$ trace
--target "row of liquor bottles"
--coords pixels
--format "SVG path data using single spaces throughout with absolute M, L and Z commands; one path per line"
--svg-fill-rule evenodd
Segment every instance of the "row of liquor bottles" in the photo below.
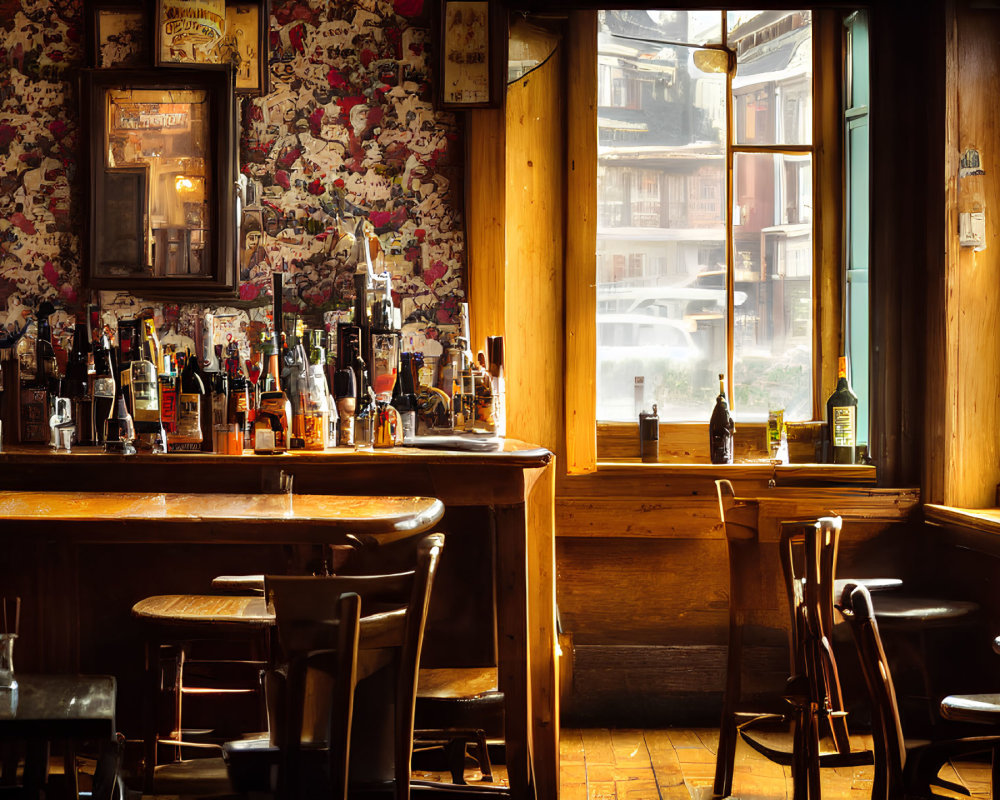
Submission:
M 286 335 L 282 329 L 281 276 L 276 274 L 274 328 L 252 352 L 261 356 L 242 363 L 235 343 L 227 349 L 213 343 L 210 315 L 206 315 L 205 345 L 199 355 L 160 345 L 153 319 L 119 320 L 116 341 L 97 325 L 97 315 L 79 315 L 64 372 L 60 374 L 48 319 L 53 309 L 46 303 L 38 309 L 33 372 L 14 357 L 5 363 L 16 366 L 8 387 L 7 417 L 23 442 L 49 442 L 54 446 L 101 445 L 110 452 L 131 453 L 143 446 L 155 451 L 193 451 L 278 453 L 294 449 L 321 450 L 331 446 L 392 447 L 420 433 L 469 432 L 504 435 L 502 338 L 494 336 L 476 361 L 468 346 L 467 312 L 461 336 L 439 357 L 424 359 L 421 353 L 402 352 L 398 318 L 386 293 L 367 293 L 350 320 L 338 322 L 334 330 L 306 330 L 301 321 Z
M 858 400 L 850 385 L 847 375 L 847 360 L 843 356 L 839 360 L 837 385 L 827 402 L 827 430 L 828 440 L 824 445 L 824 460 L 836 464 L 855 464 L 858 460 L 857 433 L 857 414 Z M 719 374 L 719 391 L 709 422 L 709 451 L 711 464 L 732 464 L 734 460 L 734 443 L 735 425 L 726 396 L 724 374 Z M 639 417 L 640 456 L 643 461 L 656 462 L 658 457 L 659 419 L 655 403 L 652 413 L 640 412 Z M 767 436 L 769 453 L 773 462 L 788 463 L 788 447 L 782 411 L 772 411 L 769 415 Z
M 847 375 L 847 358 L 842 356 L 838 365 L 838 382 L 827 402 L 827 430 L 828 442 L 825 460 L 834 464 L 856 464 L 858 459 L 857 434 L 857 414 L 858 400 L 850 385 Z M 710 457 L 713 464 L 724 464 L 733 463 L 733 441 L 735 426 L 729 410 L 725 392 L 724 375 L 719 374 L 720 390 L 709 422 Z M 788 454 L 780 411 L 775 421 L 773 411 L 769 423 L 768 441 L 772 459 L 787 462 Z

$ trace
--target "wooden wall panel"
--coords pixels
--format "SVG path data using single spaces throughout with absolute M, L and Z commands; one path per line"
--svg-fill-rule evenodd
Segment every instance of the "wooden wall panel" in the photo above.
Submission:
M 955 49 L 948 51 L 957 64 L 949 63 L 949 71 L 955 71 L 947 88 L 958 95 L 949 105 L 958 122 L 949 126 L 948 154 L 949 184 L 957 180 L 957 188 L 949 191 L 947 214 L 948 233 L 947 266 L 947 340 L 945 380 L 950 410 L 945 445 L 945 505 L 974 508 L 994 506 L 1000 471 L 1000 335 L 996 322 L 1000 315 L 1000 143 L 1000 125 L 996 113 L 996 98 L 1000 96 L 1000 55 L 995 44 L 1000 38 L 1000 16 L 995 11 L 970 8 L 970 3 L 964 0 L 956 5 Z M 956 246 L 957 214 L 969 204 L 968 194 L 974 180 L 983 188 L 986 217 L 986 249 L 976 253 L 971 247 Z M 956 157 L 971 147 L 978 149 L 985 175 L 977 179 L 958 177 Z
M 470 306 L 472 349 L 474 353 L 484 346 L 486 335 L 503 335 L 505 327 L 505 228 L 504 224 L 506 183 L 504 169 L 505 127 L 502 109 L 472 109 L 465 113 L 466 158 L 465 162 L 467 293 Z
M 562 687 L 567 718 L 578 722 L 636 724 L 659 713 L 662 722 L 709 721 L 718 710 L 728 631 L 729 575 L 727 547 L 714 490 L 691 493 L 684 483 L 672 484 L 654 475 L 626 478 L 624 469 L 621 482 L 611 480 L 614 491 L 603 494 L 597 476 L 566 477 L 556 500 L 557 548 L 557 598 L 563 629 L 573 640 L 571 683 Z M 754 491 L 760 499 L 760 568 L 747 591 L 750 597 L 748 648 L 760 674 L 753 690 L 775 693 L 787 675 L 787 604 L 778 550 L 781 520 L 838 513 L 845 515 L 839 574 L 863 576 L 898 575 L 906 579 L 919 571 L 908 523 L 918 508 L 918 491 L 831 487 Z
M 506 102 L 506 328 L 507 434 L 557 451 L 561 438 L 563 323 L 563 160 L 564 144 L 562 70 L 562 55 L 558 49 L 546 62 L 508 88 Z

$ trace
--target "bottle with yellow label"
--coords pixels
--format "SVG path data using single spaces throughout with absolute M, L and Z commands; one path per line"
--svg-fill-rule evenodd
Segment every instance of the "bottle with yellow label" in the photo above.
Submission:
M 856 464 L 857 422 L 857 397 L 851 389 L 847 374 L 847 359 L 843 356 L 839 359 L 837 387 L 827 402 L 827 417 L 830 446 L 830 462 L 837 464 Z

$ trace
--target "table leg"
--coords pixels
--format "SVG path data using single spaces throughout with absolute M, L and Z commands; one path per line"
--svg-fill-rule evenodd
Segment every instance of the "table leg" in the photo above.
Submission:
M 559 793 L 559 691 L 556 616 L 554 489 L 554 466 L 550 466 L 536 475 L 530 485 L 527 510 L 528 578 L 529 682 L 531 701 L 532 757 L 533 775 L 537 797 L 557 800 Z
M 71 740 L 66 740 L 64 744 L 63 765 L 64 769 L 65 791 L 65 797 L 69 800 L 77 800 L 79 796 L 79 792 L 76 759 L 76 749 L 75 742 Z
M 48 767 L 50 748 L 48 740 L 42 739 L 31 739 L 26 742 L 25 763 L 23 777 L 23 784 L 25 796 L 29 798 L 44 797 L 45 788 L 48 778 Z
M 505 694 L 505 731 L 507 767 L 512 799 L 528 800 L 536 797 L 532 771 L 531 740 L 531 690 L 529 679 L 526 510 L 524 505 L 495 507 L 497 616 L 498 642 L 497 654 L 499 687 Z

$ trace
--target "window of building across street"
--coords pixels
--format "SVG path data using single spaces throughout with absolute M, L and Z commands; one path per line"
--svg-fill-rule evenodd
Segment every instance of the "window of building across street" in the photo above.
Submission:
M 718 374 L 726 375 L 728 393 L 737 420 L 765 420 L 770 409 L 783 409 L 787 421 L 814 418 L 814 244 L 812 17 L 810 11 L 698 11 L 606 10 L 598 14 L 597 317 L 597 420 L 632 421 L 656 403 L 661 421 L 707 421 L 719 387 Z

